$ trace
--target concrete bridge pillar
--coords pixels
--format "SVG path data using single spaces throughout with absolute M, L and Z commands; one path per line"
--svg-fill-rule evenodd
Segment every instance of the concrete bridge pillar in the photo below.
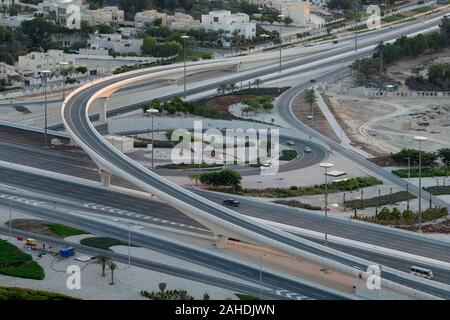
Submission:
M 109 97 L 99 97 L 96 102 L 98 106 L 99 121 L 105 123 L 106 123 L 107 116 L 107 109 L 109 105 Z
M 99 169 L 98 171 L 100 175 L 101 179 L 101 184 L 102 182 L 103 186 L 108 187 L 110 186 L 111 182 L 112 173 L 109 172 L 105 170 Z
M 227 247 L 227 245 L 228 237 L 224 235 L 218 235 L 217 238 L 216 243 L 216 247 L 220 249 L 223 249 Z

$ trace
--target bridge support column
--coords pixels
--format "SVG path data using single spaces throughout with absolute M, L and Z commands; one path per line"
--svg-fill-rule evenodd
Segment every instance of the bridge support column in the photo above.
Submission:
M 228 237 L 224 235 L 218 235 L 217 238 L 216 243 L 216 247 L 220 249 L 226 248 L 227 246 Z
M 107 116 L 107 109 L 109 102 L 109 97 L 101 97 L 97 99 L 98 108 L 99 120 L 101 122 L 106 123 Z
M 101 179 L 101 184 L 102 182 L 103 186 L 108 187 L 110 186 L 112 174 L 110 172 L 100 169 L 98 171 L 100 175 Z
M 70 136 L 69 145 L 70 146 L 78 146 L 77 142 L 71 137 Z

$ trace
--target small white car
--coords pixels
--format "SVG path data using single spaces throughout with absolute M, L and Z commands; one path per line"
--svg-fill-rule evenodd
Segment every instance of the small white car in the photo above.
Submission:
M 305 147 L 304 150 L 305 153 L 311 153 L 312 151 L 313 150 L 309 147 Z
M 285 143 L 290 146 L 296 145 L 294 144 L 296 143 L 292 140 L 290 140 Z

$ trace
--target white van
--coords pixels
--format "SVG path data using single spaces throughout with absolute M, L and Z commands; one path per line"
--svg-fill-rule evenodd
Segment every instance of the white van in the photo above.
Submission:
M 410 274 L 411 274 L 431 280 L 432 278 L 433 280 L 433 275 L 432 271 L 428 269 L 415 266 L 412 266 L 410 269 Z

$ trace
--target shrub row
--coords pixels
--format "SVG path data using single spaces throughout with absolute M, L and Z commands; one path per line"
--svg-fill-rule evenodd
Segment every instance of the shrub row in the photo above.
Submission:
M 316 185 L 304 187 L 291 186 L 290 188 L 278 188 L 256 189 L 246 189 L 245 194 L 252 196 L 264 197 L 281 198 L 294 197 L 298 196 L 323 194 L 325 189 L 325 184 L 319 184 L 321 185 Z M 331 193 L 356 190 L 357 189 L 383 184 L 381 183 L 383 182 L 374 177 L 357 177 L 344 180 L 332 182 L 328 184 L 328 192 Z

